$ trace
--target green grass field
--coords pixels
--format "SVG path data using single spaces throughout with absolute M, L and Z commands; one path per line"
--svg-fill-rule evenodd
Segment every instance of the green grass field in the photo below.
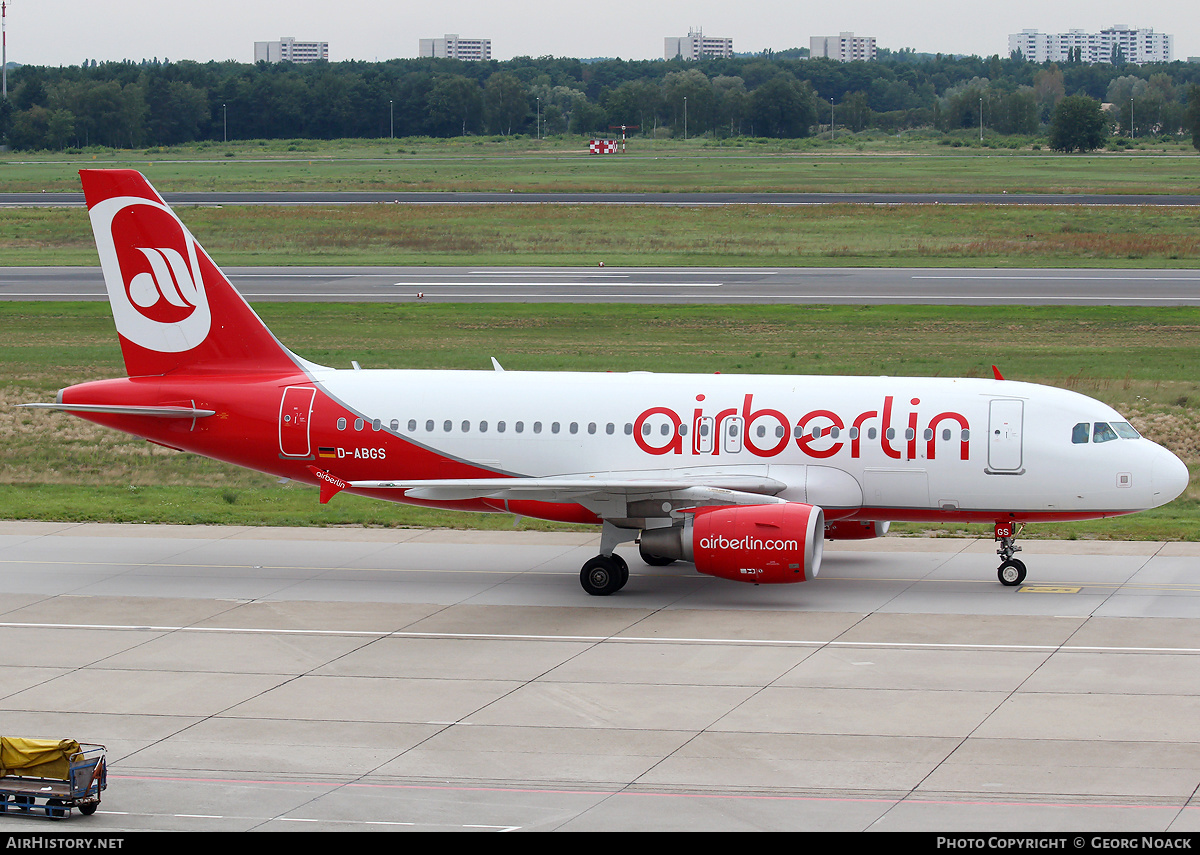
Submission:
M 1150 436 L 1176 450 L 1196 472 L 1200 462 L 1200 311 L 1189 309 L 1071 308 L 504 306 L 266 304 L 258 309 L 280 338 L 309 359 L 336 366 L 486 368 L 494 355 L 508 368 L 985 376 L 996 362 L 1008 377 L 1074 388 L 1115 405 Z M 756 266 L 1195 267 L 1199 252 L 1194 210 L 1184 208 L 953 206 L 694 207 L 370 205 L 332 208 L 182 208 L 179 213 L 220 265 L 329 264 Z M 131 167 L 143 170 L 161 191 L 257 189 L 480 190 L 1055 192 L 1200 193 L 1197 153 L 1182 145 L 1142 142 L 1135 152 L 1064 156 L 1031 149 L 953 148 L 916 134 L 910 137 L 817 139 L 788 142 L 635 141 L 628 156 L 588 157 L 580 140 L 429 140 L 236 143 L 139 152 L 95 151 L 30 158 L 0 154 L 0 191 L 77 191 L 80 167 Z M 111 318 L 103 304 L 0 304 L 0 517 L 259 524 L 508 526 L 510 518 L 447 514 L 344 497 L 319 506 L 314 491 L 113 434 L 67 416 L 13 409 L 15 403 L 51 399 L 59 386 L 122 373 Z M 0 261 L 5 264 L 96 265 L 95 249 L 83 209 L 0 209 Z M 1200 538 L 1200 486 L 1167 508 L 1117 520 L 1044 527 L 1034 532 L 1057 537 Z
M 1114 404 L 1149 436 L 1176 450 L 1195 471 L 1200 463 L 1200 381 L 1194 369 L 1200 357 L 1200 309 L 845 307 L 701 307 L 477 305 L 350 305 L 270 303 L 256 307 L 279 338 L 307 359 L 347 367 L 353 358 L 365 367 L 489 369 L 492 355 L 510 370 L 637 370 L 751 373 L 989 376 L 993 362 L 1009 377 L 1071 388 Z M 0 304 L 0 327 L 7 331 L 0 348 L 0 482 L 0 518 L 320 525 L 510 526 L 512 518 L 441 513 L 340 496 L 327 506 L 318 505 L 316 491 L 145 443 L 61 414 L 14 409 L 15 403 L 50 400 L 62 385 L 123 373 L 107 306 L 98 303 Z M 1199 539 L 1200 483 L 1179 500 L 1164 509 L 1116 520 L 1039 527 L 1032 533 L 1060 537 Z
M 627 155 L 588 155 L 586 138 L 548 140 L 468 138 L 447 140 L 259 141 L 202 144 L 138 151 L 108 149 L 56 155 L 11 153 L 0 155 L 0 192 L 78 191 L 77 169 L 92 167 L 138 168 L 162 191 L 301 190 L 584 192 L 766 192 L 1157 193 L 1200 193 L 1196 150 L 1184 142 L 1142 141 L 1132 150 L 1066 155 L 1029 147 L 1009 149 L 1010 141 L 998 138 L 981 147 L 968 134 L 963 148 L 941 145 L 926 132 L 889 137 L 844 135 L 832 144 L 827 137 L 788 141 L 695 139 L 688 141 L 631 140 Z
M 1200 256 L 1200 244 L 1193 213 L 1187 208 L 1052 206 L 742 206 L 714 207 L 618 206 L 413 206 L 380 206 L 183 208 L 179 213 L 221 264 L 587 265 L 652 266 L 1133 266 L 1192 267 Z M 629 155 L 588 156 L 583 139 L 543 141 L 523 139 L 238 142 L 139 152 L 105 150 L 25 158 L 0 154 L 0 191 L 78 191 L 79 167 L 131 167 L 143 170 L 161 192 L 235 189 L 562 191 L 813 191 L 817 192 L 1200 193 L 1197 153 L 1180 143 L 1140 143 L 1146 150 L 1069 156 L 1030 150 L 950 148 L 921 135 L 788 141 L 634 141 Z M 0 209 L 0 258 L 8 265 L 96 264 L 87 218 L 81 209 Z
M 179 214 L 209 252 L 224 266 L 273 265 L 466 265 L 641 266 L 736 266 L 1194 267 L 1200 259 L 1200 236 L 1193 209 L 1181 207 L 1095 206 L 873 206 L 835 205 L 792 207 L 745 205 L 708 207 L 511 205 L 378 205 L 331 207 L 180 207 Z M 96 265 L 96 254 L 86 214 L 82 208 L 0 210 L 0 257 L 9 265 Z

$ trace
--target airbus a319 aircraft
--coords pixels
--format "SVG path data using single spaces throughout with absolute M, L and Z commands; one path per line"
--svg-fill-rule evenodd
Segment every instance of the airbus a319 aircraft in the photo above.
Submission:
M 818 575 L 824 539 L 877 538 L 892 520 L 992 524 L 999 545 L 1001 583 L 1018 586 L 1027 574 L 1014 541 L 1022 523 L 1107 517 L 1164 505 L 1185 490 L 1189 472 L 1174 454 L 1140 435 L 1111 407 L 1070 391 L 1000 379 L 888 377 L 555 373 L 490 370 L 334 370 L 295 356 L 275 338 L 144 177 L 133 170 L 83 170 L 82 182 L 128 377 L 73 385 L 60 391 L 55 403 L 28 405 L 61 410 L 160 444 L 318 486 L 324 503 L 341 490 L 387 500 L 466 511 L 487 511 L 602 526 L 600 552 L 583 566 L 579 580 L 590 595 L 610 595 L 625 586 L 630 570 L 613 548 L 635 540 L 646 563 L 692 562 L 698 572 L 749 583 L 798 583 Z

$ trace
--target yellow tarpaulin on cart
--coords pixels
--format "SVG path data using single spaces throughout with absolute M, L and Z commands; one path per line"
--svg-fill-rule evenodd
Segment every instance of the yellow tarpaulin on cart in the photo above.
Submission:
M 0 737 L 0 776 L 17 775 L 66 780 L 69 779 L 70 758 L 81 751 L 78 741 L 66 739 L 59 740 Z

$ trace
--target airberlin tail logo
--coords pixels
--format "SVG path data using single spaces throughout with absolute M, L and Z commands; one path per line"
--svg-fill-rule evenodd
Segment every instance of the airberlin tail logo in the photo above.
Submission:
M 145 348 L 161 352 L 180 352 L 192 349 L 204 341 L 212 324 L 195 239 L 167 207 L 158 201 L 137 197 L 116 197 L 98 202 L 89 212 L 117 329 L 122 336 Z
M 153 248 L 138 247 L 152 270 L 138 273 L 128 280 L 127 291 L 130 300 L 146 317 L 164 322 L 174 322 L 170 315 L 180 315 L 180 320 L 193 312 L 201 296 L 191 270 L 181 253 L 169 247 Z M 166 315 L 161 320 L 154 315 Z

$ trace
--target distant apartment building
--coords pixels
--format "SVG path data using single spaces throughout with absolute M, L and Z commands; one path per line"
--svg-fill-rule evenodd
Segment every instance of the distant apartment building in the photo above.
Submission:
M 467 61 L 486 61 L 491 59 L 491 39 L 467 39 L 461 38 L 456 34 L 448 34 L 442 39 L 419 39 L 419 57 L 449 58 Z
M 277 41 L 272 42 L 264 41 L 254 43 L 254 61 L 273 63 L 288 61 L 296 63 L 309 63 L 323 60 L 328 62 L 328 42 L 310 42 L 298 41 L 293 37 L 284 37 Z
M 665 37 L 664 58 L 668 60 L 679 58 L 687 60 L 698 60 L 702 58 L 728 58 L 733 56 L 733 38 L 705 37 L 701 29 L 690 30 L 687 37 Z
M 843 62 L 854 61 L 873 61 L 877 60 L 876 37 L 856 37 L 853 32 L 843 32 L 836 36 L 819 36 L 810 38 L 810 58 L 823 57 Z
M 1173 61 L 1174 36 L 1163 33 L 1155 33 L 1153 29 L 1135 29 L 1123 24 L 1116 24 L 1097 33 L 1088 33 L 1081 29 L 1071 29 L 1067 33 L 1044 34 L 1035 29 L 1027 29 L 1009 36 L 1009 54 L 1019 51 L 1026 60 L 1036 62 L 1066 62 L 1075 59 L 1089 64 L 1113 62 L 1119 56 L 1123 61 L 1138 64 Z

